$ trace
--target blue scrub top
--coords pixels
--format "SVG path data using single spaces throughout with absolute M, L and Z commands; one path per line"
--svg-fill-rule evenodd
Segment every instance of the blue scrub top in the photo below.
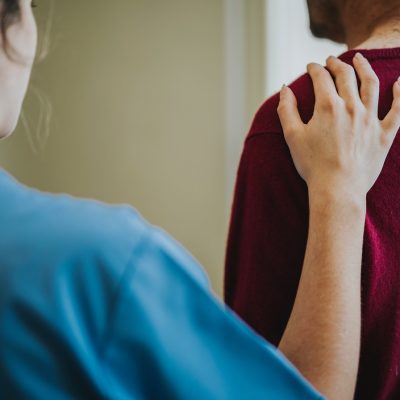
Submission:
M 109 206 L 93 201 L 77 200 L 65 195 L 53 196 L 25 188 L 2 170 L 0 179 L 0 398 L 10 400 L 116 399 L 197 400 L 318 399 L 322 398 L 277 349 L 260 338 L 212 295 L 206 275 L 197 262 L 177 243 L 161 230 L 149 225 L 129 206 Z

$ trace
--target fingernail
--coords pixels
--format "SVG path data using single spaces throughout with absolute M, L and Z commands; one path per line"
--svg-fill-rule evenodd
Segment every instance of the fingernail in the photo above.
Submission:
M 400 76 L 397 80 L 397 84 L 400 85 Z
M 359 61 L 364 61 L 365 59 L 365 58 L 361 53 L 357 52 L 354 57 L 356 59 Z

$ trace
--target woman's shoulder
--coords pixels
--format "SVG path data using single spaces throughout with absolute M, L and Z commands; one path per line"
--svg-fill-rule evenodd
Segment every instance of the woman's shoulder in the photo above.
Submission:
M 105 259 L 122 265 L 127 263 L 131 254 L 149 234 L 152 228 L 133 207 L 126 205 L 112 205 L 94 200 L 77 198 L 66 194 L 52 194 L 38 191 L 23 185 L 11 178 L 0 177 L 0 236 L 5 239 L 0 245 L 0 257 L 6 257 L 10 249 L 16 249 L 20 255 L 40 257 L 57 260 L 64 258 L 90 258 Z
M 69 195 L 44 193 L 24 186 L 15 181 L 9 182 L 9 186 L 5 185 L 0 174 L 0 235 L 3 239 L 0 243 L 0 259 L 3 265 L 3 271 L 24 268 L 26 275 L 37 274 L 41 275 L 46 279 L 50 276 L 58 277 L 61 271 L 66 271 L 67 275 L 81 275 L 91 270 L 99 279 L 107 277 L 117 282 L 125 272 L 139 266 L 144 267 L 142 258 L 146 260 L 146 267 L 167 274 L 183 274 L 184 279 L 194 280 L 208 287 L 208 281 L 197 260 L 163 230 L 148 223 L 131 205 L 111 205 L 95 200 L 75 198 Z

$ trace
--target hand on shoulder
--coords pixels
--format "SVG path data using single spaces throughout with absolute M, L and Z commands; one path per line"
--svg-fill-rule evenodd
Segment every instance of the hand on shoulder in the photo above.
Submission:
M 298 172 L 306 182 L 310 191 L 345 191 L 359 198 L 364 198 L 379 176 L 387 156 L 400 125 L 400 80 L 395 82 L 393 88 L 394 101 L 391 109 L 383 121 L 378 119 L 379 80 L 366 58 L 359 53 L 353 58 L 354 68 L 334 57 L 327 58 L 327 69 L 317 64 L 309 64 L 308 71 L 312 79 L 316 98 L 314 114 L 309 123 L 304 124 L 301 119 L 294 94 L 290 88 L 285 86 L 282 88 L 278 110 L 285 137 Z M 361 81 L 360 90 L 358 87 L 356 73 Z

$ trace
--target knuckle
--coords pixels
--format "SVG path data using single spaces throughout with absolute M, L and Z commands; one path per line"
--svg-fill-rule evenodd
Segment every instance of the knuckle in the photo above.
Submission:
M 323 110 L 327 112 L 333 113 L 337 112 L 336 111 L 339 107 L 339 103 L 337 99 L 332 97 L 327 97 L 323 99 L 322 98 L 320 105 L 322 109 Z
M 355 74 L 354 70 L 347 70 L 343 72 L 343 77 L 345 81 L 349 84 L 355 82 L 356 77 Z
M 346 63 L 342 63 L 342 68 L 345 73 L 352 74 L 354 73 L 354 68 L 350 65 Z
M 284 131 L 285 135 L 285 136 L 290 138 L 294 136 L 296 132 L 295 126 L 293 124 L 289 124 L 285 129 Z
M 398 99 L 393 102 L 391 109 L 385 118 L 395 122 L 394 123 L 400 122 L 400 99 Z
M 362 122 L 364 126 L 369 127 L 373 125 L 375 121 L 374 117 L 368 112 L 365 112 L 362 116 Z
M 346 63 L 342 62 L 338 65 L 338 71 L 342 73 L 343 74 L 352 74 L 354 70 L 353 67 Z
M 285 112 L 287 108 L 287 106 L 285 102 L 283 101 L 281 101 L 278 106 L 277 109 L 277 111 L 279 115 L 283 115 Z
M 366 131 L 376 130 L 377 123 L 376 119 L 367 112 L 363 117 L 362 120 L 362 125 Z
M 394 111 L 396 114 L 400 114 L 400 99 L 395 100 L 392 107 Z
M 378 77 L 374 74 L 370 74 L 363 79 L 364 84 L 371 88 L 375 90 L 379 89 L 379 81 Z
M 393 141 L 394 137 L 393 132 L 389 132 L 382 132 L 380 136 L 380 144 L 385 148 L 391 147 L 390 146 Z
M 350 101 L 346 103 L 346 109 L 348 113 L 352 116 L 353 116 L 357 115 L 359 110 L 357 105 L 354 101 Z

